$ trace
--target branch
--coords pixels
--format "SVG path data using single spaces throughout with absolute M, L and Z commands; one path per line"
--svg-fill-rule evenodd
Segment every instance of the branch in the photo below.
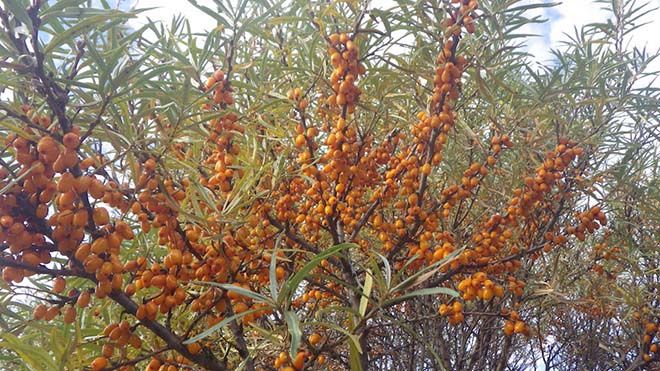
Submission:
M 147 318 L 143 318 L 140 323 L 156 335 L 166 342 L 169 348 L 174 350 L 199 365 L 211 371 L 223 371 L 228 370 L 226 363 L 219 360 L 208 350 L 195 354 L 190 353 L 187 348 L 183 343 L 182 339 L 159 323 L 159 322 Z M 135 302 L 130 299 L 127 295 L 120 291 L 112 291 L 108 296 L 122 306 L 130 314 L 135 316 L 138 306 Z
M 17 268 L 22 269 L 39 274 L 43 274 L 48 275 L 53 277 L 62 276 L 72 276 L 86 278 L 90 279 L 91 276 L 86 275 L 80 272 L 68 269 L 51 269 L 46 267 L 42 265 L 34 266 L 8 258 L 4 257 L 0 257 L 0 267 L 3 266 Z
M 168 347 L 162 347 L 150 353 L 140 356 L 134 358 L 124 362 L 114 364 L 112 367 L 105 368 L 103 371 L 117 370 L 123 368 L 121 367 L 127 366 L 134 365 L 140 362 L 148 359 L 154 356 L 169 350 L 171 349 Z

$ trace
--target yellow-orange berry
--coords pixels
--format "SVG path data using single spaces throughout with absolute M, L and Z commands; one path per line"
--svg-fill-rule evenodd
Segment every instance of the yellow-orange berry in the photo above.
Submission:
M 80 138 L 77 133 L 70 132 L 66 134 L 63 137 L 62 141 L 65 147 L 71 149 L 76 149 L 80 144 Z
M 314 333 L 309 336 L 309 340 L 310 344 L 314 345 L 314 346 L 319 344 L 322 342 L 322 338 L 320 334 L 316 333 Z
M 54 281 L 53 288 L 53 292 L 57 293 L 61 293 L 64 291 L 66 284 L 66 282 L 64 278 L 60 276 L 58 276 Z
M 107 367 L 108 365 L 108 359 L 104 357 L 98 357 L 92 361 L 91 366 L 93 371 L 99 371 Z
M 197 342 L 195 342 L 187 345 L 187 349 L 190 353 L 194 355 L 199 353 L 201 350 L 202 349 L 200 344 Z
M 296 355 L 295 359 L 292 362 L 293 367 L 298 370 L 302 370 L 304 366 L 305 360 L 305 353 L 303 352 L 298 352 Z
M 36 306 L 33 312 L 33 316 L 35 320 L 40 320 L 44 318 L 48 309 L 45 304 L 38 304 L 40 305 Z

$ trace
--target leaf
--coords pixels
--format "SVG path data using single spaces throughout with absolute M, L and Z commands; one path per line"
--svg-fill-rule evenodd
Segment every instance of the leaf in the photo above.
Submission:
M 494 99 L 491 91 L 484 80 L 483 79 L 479 70 L 475 69 L 470 75 L 475 81 L 477 85 L 479 92 L 486 100 L 490 102 L 494 102 Z
M 59 17 L 66 17 L 67 14 L 71 13 L 76 16 L 87 10 L 97 10 L 95 9 L 90 9 L 80 8 L 80 6 L 88 0 L 60 0 L 55 3 L 51 5 L 41 13 L 42 22 L 47 22 L 48 18 L 56 16 Z
M 221 2 L 216 2 L 216 5 L 222 8 L 221 11 L 213 10 L 203 5 L 199 5 L 196 0 L 188 0 L 188 2 L 198 9 L 200 10 L 214 19 L 218 22 L 218 24 L 222 25 L 226 27 L 231 27 L 230 23 L 221 15 L 227 13 L 227 9 L 223 6 Z M 231 2 L 227 3 L 231 6 Z
M 24 25 L 28 27 L 28 29 L 32 30 L 33 26 L 29 16 L 26 9 L 27 9 L 28 3 L 23 0 L 14 0 L 10 1 L 2 1 L 5 8 L 19 21 Z
M 87 33 L 91 30 L 99 29 L 101 24 L 107 21 L 111 20 L 115 22 L 119 22 L 125 19 L 135 17 L 135 13 L 131 13 L 113 10 L 104 13 L 86 18 L 75 25 L 68 28 L 65 31 L 57 33 L 43 49 L 43 54 L 48 54 L 63 44 L 72 42 L 78 36 Z
M 303 22 L 309 20 L 305 17 L 297 16 L 282 16 L 270 18 L 266 23 L 270 25 L 276 25 L 284 23 L 288 23 Z
M 359 314 L 357 310 L 349 306 L 328 306 L 318 310 L 316 315 L 317 317 L 321 317 L 326 314 L 328 313 L 332 313 L 337 311 L 341 312 L 345 312 L 353 316 L 359 317 Z
M 456 250 L 439 261 L 421 270 L 409 277 L 392 289 L 391 293 L 396 293 L 417 285 L 423 282 L 430 277 L 437 273 L 443 265 L 448 263 L 460 254 L 465 248 L 461 248 Z
M 383 263 L 383 266 L 385 270 L 385 273 L 386 289 L 389 290 L 391 286 L 392 275 L 392 271 L 391 266 L 388 261 L 386 257 L 379 253 L 376 253 L 376 257 L 377 255 Z
M 359 338 L 355 334 L 351 334 L 348 330 L 336 324 L 328 322 L 323 322 L 316 321 L 312 323 L 306 323 L 306 325 L 310 325 L 324 327 L 337 331 L 345 335 L 350 341 L 352 346 L 354 346 L 357 352 L 361 354 L 362 353 L 362 349 L 359 342 Z
M 373 278 L 371 270 L 367 270 L 365 277 L 365 281 L 362 296 L 360 300 L 359 309 L 359 313 L 362 318 L 365 315 L 368 303 L 368 298 L 370 297 L 373 284 Z
M 207 285 L 221 288 L 226 290 L 238 293 L 240 295 L 248 297 L 252 299 L 256 302 L 266 304 L 270 306 L 271 308 L 275 308 L 275 306 L 271 299 L 263 295 L 240 286 L 225 283 L 221 283 L 201 281 L 193 281 L 190 283 L 201 285 Z
M 284 311 L 284 317 L 287 324 L 288 330 L 291 336 L 290 353 L 291 357 L 295 357 L 302 338 L 302 332 L 300 326 L 300 321 L 297 315 L 294 311 L 286 310 L 288 311 Z
M 351 341 L 350 346 L 350 370 L 353 371 L 363 371 L 362 365 L 360 360 L 360 356 L 362 352 L 360 348 L 355 344 L 359 343 L 355 341 Z
M 0 341 L 0 346 L 5 349 L 15 352 L 32 370 L 41 371 L 49 371 L 56 370 L 57 367 L 52 358 L 45 348 L 38 348 L 23 342 L 29 339 L 21 339 L 10 333 L 2 333 L 0 336 L 4 341 Z
M 321 252 L 312 259 L 285 282 L 278 298 L 278 304 L 282 304 L 285 299 L 290 299 L 290 296 L 294 294 L 303 280 L 307 277 L 309 273 L 319 265 L 323 260 L 335 255 L 344 250 L 352 247 L 356 247 L 357 245 L 350 243 L 341 243 Z
M 183 340 L 183 344 L 190 344 L 207 337 L 228 324 L 233 321 L 241 318 L 249 314 L 257 312 L 264 308 L 254 308 L 238 314 L 226 318 L 221 321 L 208 329 L 197 335 L 184 341 Z
M 269 286 L 271 297 L 274 302 L 277 302 L 278 292 L 279 292 L 278 287 L 276 271 L 277 266 L 276 264 L 277 260 L 277 256 L 278 246 L 280 245 L 281 241 L 283 235 L 281 233 L 276 240 L 274 248 L 270 258 L 269 275 Z
M 393 305 L 404 301 L 414 297 L 430 295 L 448 295 L 454 297 L 459 297 L 459 293 L 455 290 L 443 287 L 435 287 L 433 288 L 427 288 L 418 290 L 398 296 L 394 298 L 386 300 L 382 303 L 382 307 L 388 307 Z

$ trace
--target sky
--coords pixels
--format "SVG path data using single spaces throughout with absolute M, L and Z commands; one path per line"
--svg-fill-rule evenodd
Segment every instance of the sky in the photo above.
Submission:
M 603 4 L 599 4 L 592 0 L 565 0 L 561 1 L 541 0 L 523 0 L 520 4 L 559 3 L 551 8 L 536 9 L 529 14 L 533 16 L 539 15 L 549 21 L 542 24 L 527 25 L 525 32 L 536 34 L 541 37 L 530 38 L 528 44 L 528 51 L 540 60 L 551 59 L 550 48 L 561 48 L 562 42 L 568 39 L 568 34 L 575 35 L 575 28 L 579 29 L 586 24 L 606 21 L 610 15 L 607 11 L 603 10 Z M 650 50 L 660 50 L 660 21 L 655 21 L 639 29 L 631 35 L 629 48 L 646 46 Z M 660 8 L 660 0 L 649 0 L 641 1 L 637 0 L 637 4 L 649 3 L 648 8 Z M 639 19 L 638 23 L 654 21 L 651 17 Z M 660 16 L 660 12 L 656 12 L 656 17 Z M 657 63 L 655 67 L 660 67 Z
M 533 56 L 532 62 L 547 62 L 552 60 L 551 49 L 561 48 L 562 42 L 568 39 L 567 33 L 571 35 L 575 34 L 575 28 L 579 29 L 585 24 L 607 21 L 608 13 L 602 10 L 602 4 L 597 4 L 595 0 L 522 0 L 516 5 L 533 4 L 547 4 L 556 3 L 553 7 L 535 9 L 529 13 L 530 17 L 538 15 L 549 21 L 544 23 L 528 25 L 520 31 L 539 36 L 527 38 L 527 51 Z M 143 13 L 136 19 L 131 22 L 137 27 L 149 21 L 162 21 L 169 23 L 174 15 L 181 14 L 192 21 L 191 26 L 196 33 L 213 28 L 216 24 L 211 17 L 182 0 L 123 0 L 124 3 L 130 3 L 130 7 L 143 8 L 156 8 Z M 635 32 L 629 39 L 631 43 L 628 47 L 646 47 L 652 51 L 660 49 L 660 20 L 657 20 Z M 638 0 L 639 5 L 647 1 L 651 8 L 660 8 L 660 0 Z M 393 0 L 373 0 L 371 5 L 387 6 Z M 200 4 L 215 8 L 212 0 L 196 0 Z M 650 67 L 655 71 L 660 70 L 660 59 Z M 652 21 L 651 16 L 639 21 Z M 660 19 L 660 10 L 657 14 Z

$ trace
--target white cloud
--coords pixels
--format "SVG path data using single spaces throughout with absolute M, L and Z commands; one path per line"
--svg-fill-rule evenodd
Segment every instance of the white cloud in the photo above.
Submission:
M 608 18 L 612 17 L 611 13 L 603 9 L 604 4 L 599 4 L 592 0 L 565 0 L 559 4 L 550 8 L 539 8 L 529 12 L 529 18 L 537 15 L 550 21 L 542 24 L 529 24 L 522 28 L 520 32 L 539 35 L 539 37 L 529 38 L 526 42 L 528 52 L 533 56 L 532 62 L 546 63 L 553 59 L 550 49 L 562 49 L 564 43 L 575 37 L 577 28 L 578 32 L 586 24 L 607 22 Z M 650 54 L 660 49 L 660 23 L 659 19 L 660 11 L 656 12 L 636 20 L 636 24 L 650 22 L 626 36 L 627 44 L 623 46 L 629 51 L 634 47 L 641 48 L 645 46 Z M 516 5 L 550 3 L 553 0 L 524 0 Z M 647 71 L 660 71 L 660 58 L 650 65 Z M 660 0 L 649 0 L 648 10 L 655 8 L 660 8 Z M 660 84 L 659 80 L 656 84 Z
M 608 13 L 603 10 L 591 0 L 567 0 L 552 7 L 541 7 L 532 9 L 527 12 L 526 17 L 531 18 L 538 17 L 547 21 L 543 23 L 530 23 L 521 28 L 521 33 L 539 35 L 535 37 L 531 37 L 526 40 L 526 49 L 532 56 L 533 61 L 545 64 L 553 59 L 550 49 L 560 49 L 564 42 L 575 36 L 575 30 L 580 30 L 582 26 L 590 23 L 606 21 Z M 522 0 L 515 6 L 546 4 L 552 4 L 553 0 Z
M 155 8 L 144 12 L 128 23 L 135 28 L 141 27 L 151 21 L 156 22 L 162 22 L 166 25 L 169 25 L 175 16 L 181 15 L 189 20 L 192 32 L 199 33 L 213 29 L 216 25 L 216 21 L 212 17 L 195 7 L 187 1 L 183 0 L 135 0 L 131 3 L 131 7 L 136 9 Z M 212 9 L 217 9 L 212 0 L 197 0 L 198 4 L 206 6 Z
M 526 51 L 530 53 L 534 57 L 534 61 L 544 63 L 552 59 L 552 56 L 548 47 L 548 37 L 547 33 L 549 26 L 549 17 L 543 8 L 535 8 L 527 11 L 525 16 L 530 19 L 537 17 L 541 20 L 547 20 L 542 23 L 529 23 L 517 30 L 516 34 L 533 35 L 535 36 L 526 37 L 525 41 Z M 523 0 L 515 4 L 517 6 L 525 6 L 529 5 L 547 3 L 547 0 Z
M 557 6 L 552 8 L 550 12 L 554 11 L 558 13 L 558 18 L 551 21 L 551 31 L 549 37 L 550 46 L 554 48 L 559 47 L 563 41 L 567 40 L 569 35 L 575 37 L 575 29 L 579 30 L 586 24 L 600 22 L 605 22 L 610 14 L 606 11 L 601 6 L 592 1 L 586 0 L 565 0 Z

